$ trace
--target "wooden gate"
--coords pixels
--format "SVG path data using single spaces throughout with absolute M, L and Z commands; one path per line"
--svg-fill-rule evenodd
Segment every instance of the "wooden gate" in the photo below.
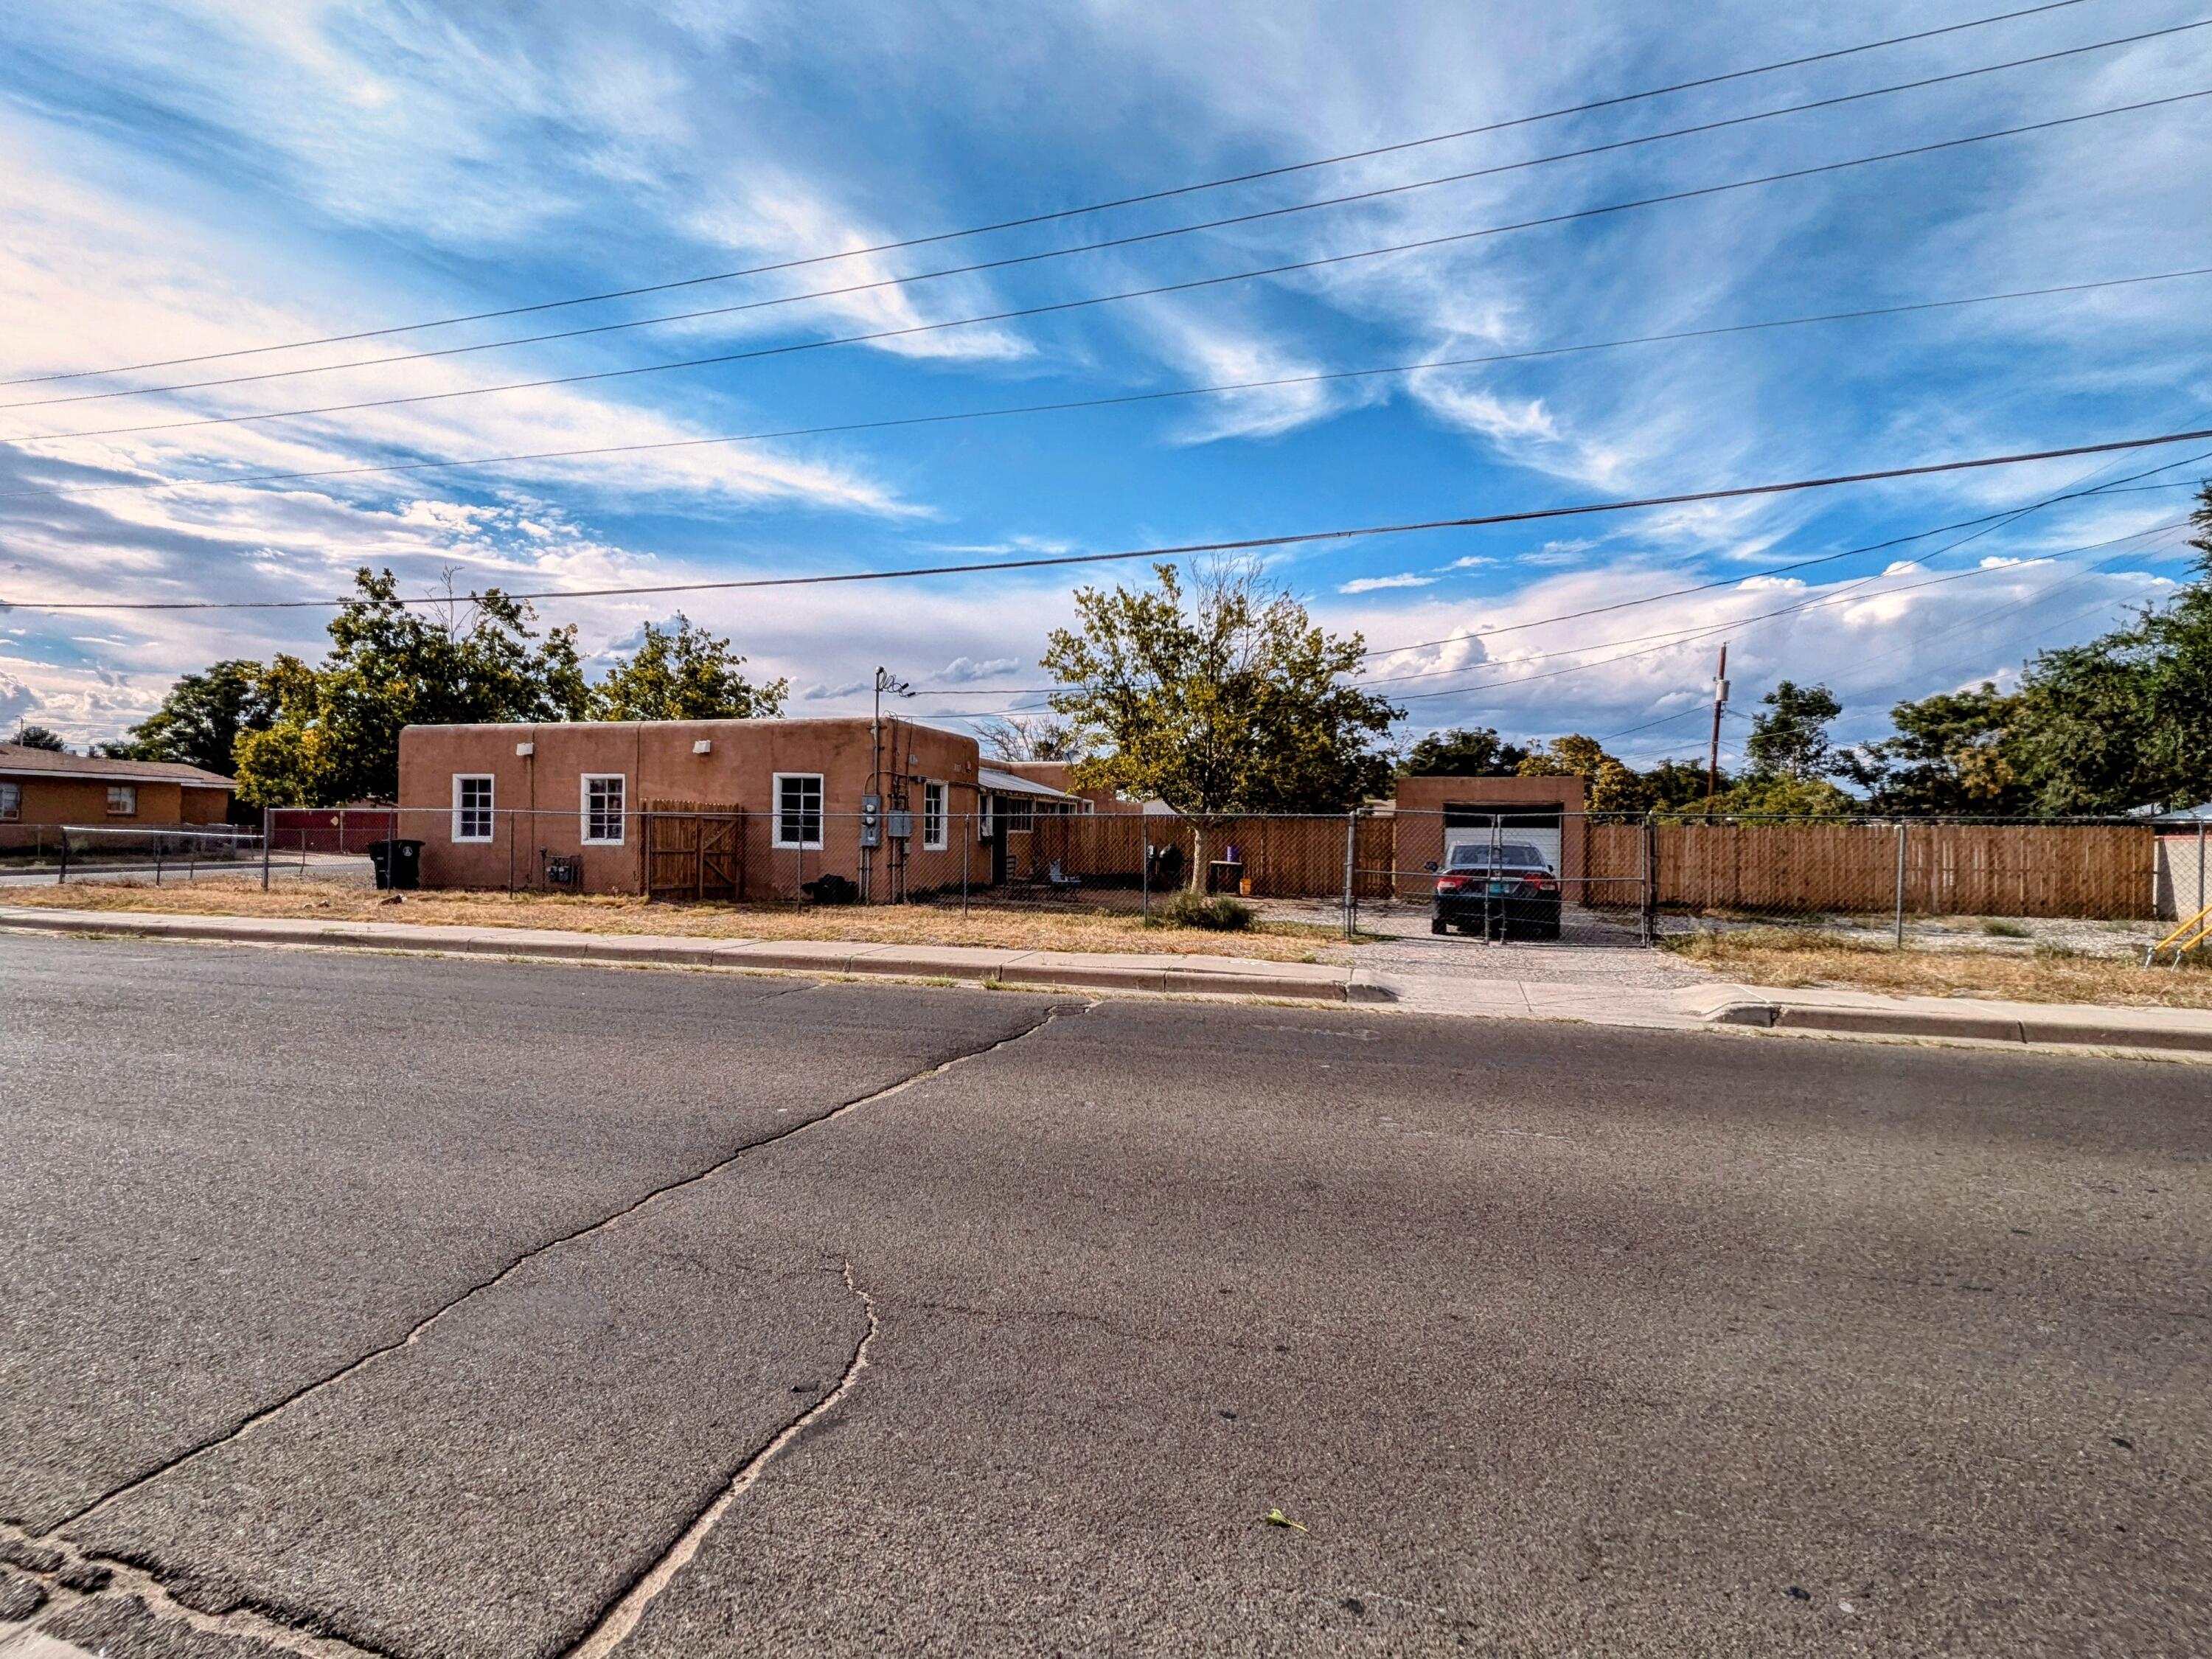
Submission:
M 744 882 L 744 816 L 738 806 L 650 800 L 642 806 L 647 827 L 647 896 L 653 900 L 736 901 L 742 896 Z

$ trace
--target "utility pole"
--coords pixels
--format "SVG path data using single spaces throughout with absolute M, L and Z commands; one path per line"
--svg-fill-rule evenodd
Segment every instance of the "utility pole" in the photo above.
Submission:
M 860 839 L 861 866 L 861 887 L 864 898 L 873 901 L 872 876 L 875 853 L 881 841 L 883 817 L 881 700 L 887 690 L 896 696 L 911 697 L 915 694 L 908 684 L 879 665 L 875 671 L 873 684 L 874 696 L 871 726 L 872 763 L 870 790 L 862 805 Z
M 1718 757 L 1723 714 L 1729 692 L 1729 684 L 1727 676 L 1727 646 L 1724 641 L 1720 649 L 1715 683 L 1709 759 L 1707 805 L 1709 810 L 1717 793 Z

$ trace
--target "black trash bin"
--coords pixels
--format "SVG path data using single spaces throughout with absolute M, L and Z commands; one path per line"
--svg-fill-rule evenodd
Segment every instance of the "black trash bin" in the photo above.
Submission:
M 373 860 L 377 888 L 410 890 L 420 889 L 420 855 L 424 843 L 418 840 L 380 840 L 369 844 L 366 849 Z

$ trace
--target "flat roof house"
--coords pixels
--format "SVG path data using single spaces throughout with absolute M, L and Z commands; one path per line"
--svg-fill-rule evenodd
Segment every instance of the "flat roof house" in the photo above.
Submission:
M 227 820 L 234 787 L 232 779 L 181 763 L 131 761 L 63 753 L 22 744 L 0 743 L 0 849 L 33 845 L 42 830 L 64 825 L 74 827 L 167 828 L 222 824 Z
M 1029 836 L 1037 813 L 1077 813 L 1085 804 L 1060 789 L 983 763 L 974 738 L 902 719 L 834 718 L 407 726 L 399 742 L 399 836 L 422 841 L 422 879 L 426 885 L 651 894 L 665 897 L 796 898 L 807 885 L 838 877 L 878 902 L 1029 877 Z

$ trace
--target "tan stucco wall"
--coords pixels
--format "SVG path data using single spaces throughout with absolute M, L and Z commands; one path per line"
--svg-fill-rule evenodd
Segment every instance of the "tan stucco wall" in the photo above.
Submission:
M 177 781 L 137 781 L 137 811 L 128 815 L 111 815 L 107 810 L 108 781 L 78 778 L 15 775 L 3 781 L 21 787 L 21 813 L 12 821 L 0 822 L 0 848 L 37 844 L 39 829 L 61 825 L 144 829 L 224 823 L 228 812 L 228 790 L 185 786 Z
M 1441 862 L 1444 854 L 1444 813 L 1452 807 L 1464 805 L 1485 811 L 1557 808 L 1561 813 L 1561 881 L 1577 883 L 1584 876 L 1587 850 L 1586 781 L 1578 775 L 1535 777 L 1407 777 L 1396 781 L 1395 849 L 1392 861 L 1403 883 L 1408 872 L 1421 872 L 1431 860 Z M 1569 896 L 1579 901 L 1583 894 L 1571 887 Z
M 550 857 L 580 855 L 585 891 L 638 891 L 643 875 L 642 827 L 632 818 L 622 846 L 582 845 L 583 776 L 596 773 L 623 775 L 632 814 L 657 801 L 739 808 L 747 815 L 744 854 L 746 896 L 790 896 L 802 872 L 798 854 L 773 847 L 774 775 L 781 771 L 823 776 L 824 847 L 804 854 L 805 879 L 831 872 L 860 878 L 859 814 L 872 774 L 870 721 L 860 719 L 406 727 L 400 738 L 400 835 L 424 842 L 422 878 L 427 886 L 540 887 Z M 921 832 L 922 779 L 947 784 L 948 812 L 957 817 L 976 811 L 977 748 L 972 738 L 887 718 L 883 748 L 884 793 L 890 805 L 904 776 L 916 830 L 902 856 L 890 837 L 877 855 L 876 893 L 959 884 L 963 834 L 973 836 L 973 824 L 951 823 L 944 851 L 925 851 Z M 496 824 L 492 843 L 455 843 L 452 836 L 453 777 L 462 774 L 493 775 Z M 988 849 L 969 848 L 970 873 L 988 868 Z M 700 739 L 713 745 L 706 756 L 692 752 Z M 517 757 L 518 744 L 532 744 L 532 756 Z

